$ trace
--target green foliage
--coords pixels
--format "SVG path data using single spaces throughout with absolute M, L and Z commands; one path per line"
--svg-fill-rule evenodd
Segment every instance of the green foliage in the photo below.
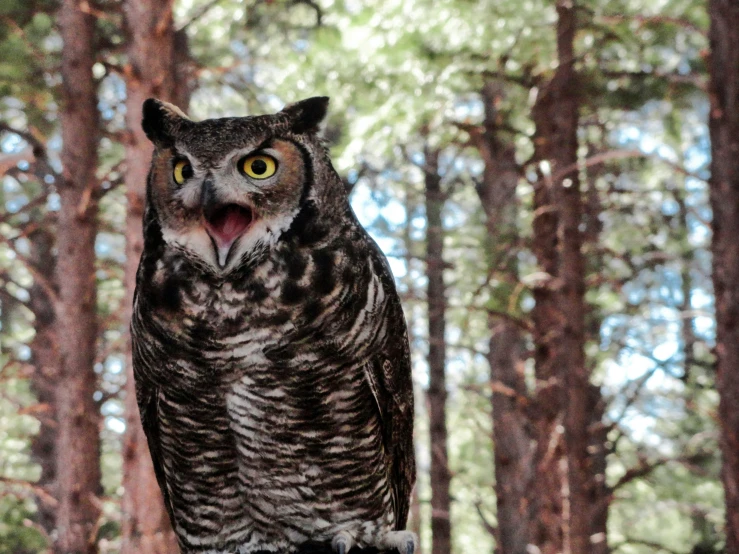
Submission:
M 0 554 L 35 554 L 43 551 L 46 545 L 46 540 L 44 536 L 32 523 L 34 510 L 33 501 L 20 499 L 11 494 L 5 494 L 0 497 Z

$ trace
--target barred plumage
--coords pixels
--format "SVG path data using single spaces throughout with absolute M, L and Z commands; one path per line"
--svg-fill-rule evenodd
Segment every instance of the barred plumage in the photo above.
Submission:
M 145 105 L 143 127 L 155 144 L 144 224 L 145 246 L 139 268 L 131 329 L 137 398 L 159 483 L 183 552 L 234 553 L 293 552 L 306 541 L 331 542 L 336 552 L 347 552 L 354 544 L 412 552 L 418 539 L 404 530 L 415 473 L 412 439 L 413 402 L 408 341 L 402 310 L 386 260 L 352 213 L 344 188 L 315 132 L 328 107 L 326 98 L 311 98 L 273 115 L 192 122 L 173 106 L 150 99 Z

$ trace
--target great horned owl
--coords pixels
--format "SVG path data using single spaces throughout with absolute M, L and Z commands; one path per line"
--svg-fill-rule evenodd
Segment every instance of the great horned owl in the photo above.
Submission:
M 413 397 L 406 325 L 387 261 L 356 218 L 317 131 L 328 107 L 328 97 L 300 101 L 273 115 L 192 121 L 175 106 L 149 98 L 143 106 L 143 128 L 155 147 L 148 180 L 144 230 L 145 244 L 137 275 L 132 324 L 133 364 L 138 402 L 158 481 L 183 552 L 244 554 L 258 551 L 289 553 L 308 541 L 325 543 L 340 554 L 355 546 L 397 550 L 411 554 L 418 548 L 416 535 L 404 530 L 416 472 L 412 439 Z

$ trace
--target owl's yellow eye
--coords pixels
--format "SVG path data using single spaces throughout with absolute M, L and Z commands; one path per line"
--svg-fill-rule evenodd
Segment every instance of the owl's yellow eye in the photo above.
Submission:
M 173 177 L 175 182 L 179 185 L 183 184 L 186 180 L 191 178 L 194 173 L 191 164 L 186 160 L 180 160 L 175 163 L 173 170 Z
M 270 177 L 275 174 L 277 167 L 276 159 L 266 155 L 254 155 L 243 158 L 239 164 L 240 170 L 247 176 L 254 179 L 265 179 Z

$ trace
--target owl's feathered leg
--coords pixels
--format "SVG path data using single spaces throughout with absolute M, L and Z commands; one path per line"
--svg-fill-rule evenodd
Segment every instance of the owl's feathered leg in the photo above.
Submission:
M 336 554 L 347 554 L 351 549 L 354 545 L 354 540 L 352 536 L 346 531 L 340 531 L 332 540 L 332 548 Z
M 415 554 L 418 548 L 418 538 L 415 533 L 408 531 L 388 531 L 382 538 L 378 546 L 384 550 L 395 549 L 402 554 Z

